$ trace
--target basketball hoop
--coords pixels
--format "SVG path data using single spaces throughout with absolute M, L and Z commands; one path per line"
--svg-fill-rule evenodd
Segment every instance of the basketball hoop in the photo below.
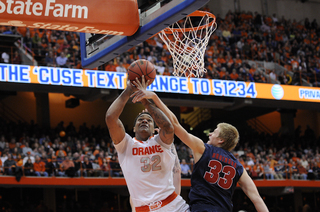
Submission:
M 166 45 L 171 55 L 173 60 L 174 76 L 189 76 L 202 77 L 207 71 L 204 66 L 204 56 L 207 45 L 210 38 L 212 34 L 217 27 L 216 23 L 216 19 L 214 15 L 208 12 L 202 11 L 195 11 L 189 15 L 183 20 L 179 21 L 164 29 L 158 33 L 159 36 Z

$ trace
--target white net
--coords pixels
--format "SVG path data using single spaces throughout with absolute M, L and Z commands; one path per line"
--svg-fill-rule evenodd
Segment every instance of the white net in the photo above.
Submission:
M 215 18 L 212 14 L 204 13 L 206 15 L 201 15 L 201 17 L 192 14 L 188 16 L 183 20 L 175 23 L 170 26 L 159 32 L 159 36 L 163 41 L 166 45 L 172 57 L 173 61 L 173 69 L 174 67 L 173 76 L 198 77 L 202 77 L 206 71 L 204 61 L 204 57 L 207 45 L 212 34 L 216 28 Z

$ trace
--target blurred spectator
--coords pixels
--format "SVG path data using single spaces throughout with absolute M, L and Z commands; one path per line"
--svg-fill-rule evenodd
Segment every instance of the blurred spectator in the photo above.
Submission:
M 292 175 L 292 179 L 299 179 L 300 178 L 300 174 L 299 173 L 298 168 L 295 161 L 292 161 L 291 171 Z
M 46 66 L 54 66 L 56 64 L 56 60 L 54 56 L 52 51 L 51 50 L 47 52 L 45 58 L 45 62 Z
M 34 176 L 34 173 L 33 164 L 29 156 L 27 159 L 27 161 L 24 165 L 24 175 L 27 176 Z
M 80 168 L 81 170 L 81 161 L 80 156 L 78 152 L 75 152 L 73 155 L 73 160 L 74 166 L 75 176 L 80 177 L 81 175 Z
M 66 128 L 66 133 L 69 135 L 75 136 L 76 134 L 76 129 L 73 123 L 74 122 L 69 122 L 69 124 Z
M 25 142 L 25 145 L 22 149 L 22 154 L 27 155 L 34 155 L 33 151 L 29 146 L 29 142 Z
M 307 178 L 308 170 L 302 165 L 301 161 L 298 161 L 297 165 L 298 163 L 297 167 L 299 175 L 299 179 L 306 180 L 307 180 Z
M 236 81 L 238 80 L 239 76 L 236 69 L 234 69 L 236 68 L 232 69 L 232 73 L 230 75 L 230 79 Z
M 16 50 L 14 53 L 14 58 L 13 56 L 12 63 L 15 64 L 21 64 L 22 62 L 19 52 Z
M 254 73 L 253 77 L 254 81 L 254 82 L 261 83 L 265 83 L 266 82 L 265 78 L 264 78 L 259 70 L 256 70 Z
M 41 161 L 40 156 L 36 155 L 38 156 L 35 156 L 35 161 L 33 165 L 34 170 L 34 174 L 37 176 L 43 176 L 48 177 L 48 173 L 46 171 L 46 166 L 45 162 Z
M 111 159 L 110 164 L 112 171 L 114 177 L 123 177 L 123 175 L 118 159 L 119 158 L 115 155 L 113 155 Z
M 155 69 L 156 67 L 157 73 L 157 74 L 162 75 L 163 75 L 163 74 L 165 70 L 164 62 L 162 61 L 157 62 L 159 63 L 154 64 Z
M 123 62 L 119 62 L 119 64 L 116 68 L 117 73 L 118 72 L 122 72 L 126 73 L 127 71 L 127 69 L 123 66 Z
M 103 158 L 103 162 L 100 166 L 100 167 L 102 171 L 102 176 L 106 177 L 111 176 L 109 177 L 113 176 L 112 171 L 112 170 L 108 161 L 106 158 Z
M 184 178 L 190 178 L 191 176 L 191 170 L 188 164 L 187 164 L 185 159 L 182 159 L 181 162 L 180 166 L 181 168 L 181 177 Z
M 3 164 L 4 170 L 5 175 L 15 175 L 16 166 L 16 162 L 14 161 L 11 153 L 10 153 L 6 156 L 9 157 L 5 160 Z
M 284 166 L 277 165 L 274 167 L 275 175 L 275 179 L 284 179 L 285 176 L 284 171 Z
M 32 44 L 33 50 L 39 49 L 41 45 L 39 45 L 41 42 L 41 38 L 40 38 L 38 33 L 36 31 L 34 35 L 32 38 Z
M 59 158 L 63 158 L 67 156 L 67 154 L 64 148 L 64 146 L 62 143 L 60 146 L 59 144 L 59 148 L 56 152 L 56 156 Z
M 75 175 L 75 165 L 73 161 L 71 160 L 70 160 L 69 156 L 66 156 L 62 163 L 61 162 L 60 169 L 61 171 L 58 172 L 59 177 L 60 176 L 69 177 L 74 177 Z
M 50 154 L 46 160 L 46 169 L 48 173 L 49 176 L 57 176 L 58 174 L 58 173 L 60 166 L 56 158 L 57 157 L 53 155 L 55 154 Z
M 275 70 L 270 70 L 269 76 L 271 80 L 276 81 L 277 77 L 276 78 Z
M 109 64 L 105 66 L 105 71 L 109 71 L 116 72 L 117 70 L 116 71 L 116 66 L 114 64 L 113 60 L 112 60 L 107 63 Z
M 92 162 L 89 161 L 89 157 L 88 156 L 84 156 L 83 163 L 82 161 L 83 176 L 85 177 L 89 177 L 93 176 L 94 173 L 93 168 Z
M 266 179 L 270 179 L 273 180 L 274 178 L 274 170 L 273 170 L 271 166 L 270 168 L 270 163 L 269 161 L 265 161 L 263 164 L 263 168 L 265 176 Z
M 185 145 L 184 145 L 179 149 L 181 150 L 177 151 L 178 155 L 178 157 L 182 162 L 183 158 L 187 163 L 189 160 L 189 153 L 188 153 Z
M 27 30 L 26 34 L 23 39 L 23 42 L 29 50 L 32 50 L 33 45 L 32 42 L 33 44 L 32 39 L 30 35 L 30 32 L 28 31 Z
M 171 72 L 170 74 L 168 66 L 166 66 L 163 73 L 164 76 L 171 76 Z
M 61 52 L 59 56 L 56 58 L 56 62 L 57 66 L 65 68 L 68 68 L 68 59 L 69 58 L 65 57 L 65 53 L 63 52 Z
M 8 53 L 4 52 L 3 51 L 1 58 L 1 62 L 4 63 L 9 63 L 10 57 Z

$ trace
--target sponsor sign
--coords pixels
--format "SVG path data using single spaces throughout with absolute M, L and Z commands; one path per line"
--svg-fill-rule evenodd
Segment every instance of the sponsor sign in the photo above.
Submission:
M 153 83 L 148 88 L 148 90 L 159 92 L 203 95 L 209 95 L 231 97 L 268 99 L 279 100 L 314 102 L 320 103 L 320 88 L 316 87 L 306 87 L 290 85 L 283 85 L 263 83 L 207 79 L 178 77 L 157 75 Z M 116 72 L 88 70 L 50 67 L 6 64 L 0 63 L 0 82 L 23 83 L 27 83 L 47 85 L 52 85 L 82 87 L 102 88 L 109 89 L 125 89 L 126 86 L 127 74 L 122 72 Z
M 70 31 L 77 32 L 102 34 L 119 35 L 133 35 L 139 27 L 139 15 L 137 1 L 135 0 L 96 0 L 92 1 L 82 0 L 28 0 L 24 1 L 8 0 L 0 0 L 0 25 L 4 25 L 21 27 L 36 28 Z

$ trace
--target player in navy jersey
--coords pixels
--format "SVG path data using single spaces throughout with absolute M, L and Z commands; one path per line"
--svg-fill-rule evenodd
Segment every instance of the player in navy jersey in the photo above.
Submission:
M 152 99 L 156 106 L 163 111 L 170 120 L 174 126 L 174 132 L 179 139 L 192 149 L 195 163 L 191 178 L 191 189 L 189 195 L 191 212 L 231 212 L 233 208 L 232 197 L 235 188 L 238 182 L 244 192 L 250 199 L 258 212 L 267 212 L 268 209 L 258 192 L 254 183 L 246 171 L 238 160 L 234 156 L 231 152 L 236 146 L 239 140 L 239 133 L 235 127 L 226 123 L 220 123 L 214 131 L 209 134 L 209 141 L 205 143 L 197 137 L 187 132 L 180 124 L 176 117 L 167 107 L 154 92 L 146 91 L 147 83 L 143 78 L 141 83 L 137 80 L 134 84 L 139 90 L 130 96 L 134 98 L 131 100 L 135 103 L 145 99 Z

